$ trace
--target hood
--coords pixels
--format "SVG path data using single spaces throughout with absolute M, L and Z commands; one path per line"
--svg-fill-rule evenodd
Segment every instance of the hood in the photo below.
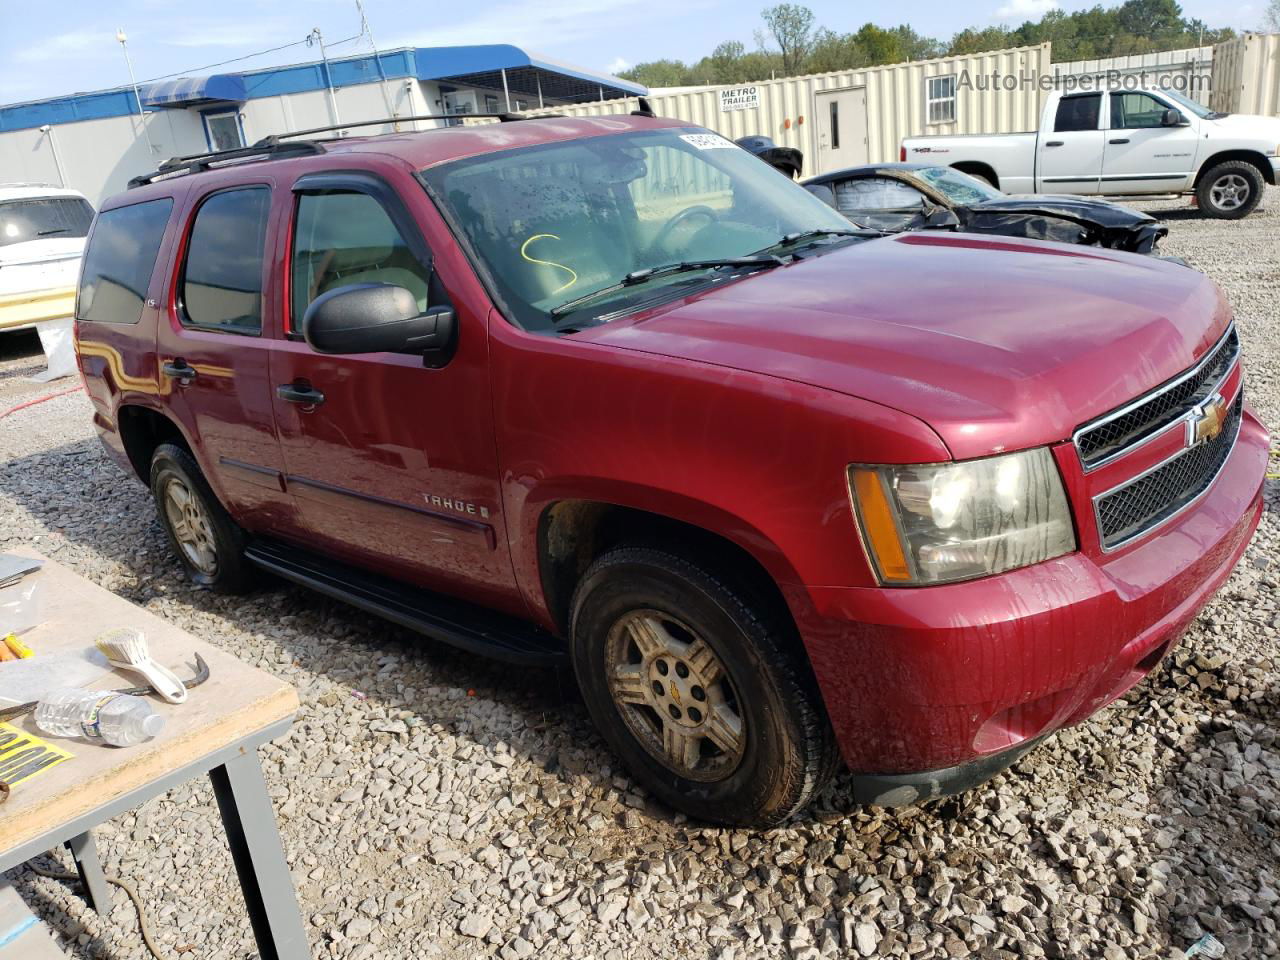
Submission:
M 969 205 L 970 210 L 987 213 L 1039 213 L 1073 218 L 1087 221 L 1106 228 L 1126 227 L 1156 222 L 1154 217 L 1137 210 L 1102 200 L 1066 195 L 1027 195 L 1002 197 Z
M 1236 136 L 1255 137 L 1269 141 L 1274 149 L 1280 142 L 1280 117 L 1243 114 L 1229 114 L 1209 120 L 1216 128 Z
M 1119 406 L 1187 368 L 1221 335 L 1230 320 L 1227 304 L 1215 285 L 1202 274 L 1157 259 L 1101 249 L 965 234 L 913 233 L 873 240 L 760 273 L 661 308 L 583 331 L 575 336 L 615 347 L 705 362 L 801 382 L 866 399 L 911 414 L 935 428 L 955 458 L 967 458 L 1065 440 L 1079 424 Z

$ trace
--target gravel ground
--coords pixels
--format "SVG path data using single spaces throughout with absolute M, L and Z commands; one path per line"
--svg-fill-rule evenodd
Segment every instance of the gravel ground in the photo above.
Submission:
M 0 547 L 32 544 L 98 583 L 295 684 L 304 705 L 292 734 L 263 751 L 264 764 L 316 958 L 557 958 L 952 957 L 1173 958 L 1208 931 L 1227 943 L 1229 958 L 1280 957 L 1280 607 L 1280 484 L 1270 480 L 1262 528 L 1240 567 L 1166 664 L 1125 698 L 1078 728 L 1062 732 L 982 789 L 925 807 L 894 812 L 853 806 L 839 782 L 798 823 L 763 833 L 707 829 L 660 809 L 615 768 L 569 684 L 551 672 L 512 671 L 431 643 L 301 589 L 280 586 L 235 600 L 191 589 L 170 556 L 145 491 L 100 455 L 83 395 L 74 393 L 0 419 Z M 97 833 L 106 871 L 136 881 L 161 942 L 173 957 L 240 958 L 256 955 L 209 787 L 195 782 L 114 821 Z M 1245 345 L 1251 398 L 1269 424 L 1280 424 L 1280 189 L 1270 189 L 1264 211 L 1239 224 L 1200 220 L 1181 202 L 1147 202 L 1173 229 L 1165 248 L 1213 276 L 1230 293 Z M 123 894 L 104 918 L 89 912 L 66 886 L 19 869 L 7 875 L 78 957 L 143 958 L 134 918 Z M 21 382 L 38 367 L 28 347 L 0 342 L 0 410 L 60 388 Z

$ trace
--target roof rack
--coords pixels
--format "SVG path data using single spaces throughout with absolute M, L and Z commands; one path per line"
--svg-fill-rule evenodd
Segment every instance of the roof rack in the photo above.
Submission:
M 324 152 L 324 148 L 319 144 L 307 141 L 281 144 L 263 142 L 251 146 L 176 157 L 164 162 L 155 172 L 136 176 L 128 181 L 128 189 L 142 186 L 177 175 L 207 171 L 217 164 L 240 160 L 262 159 L 289 156 L 311 155 Z
M 437 120 L 495 119 L 501 122 L 511 122 L 564 117 L 560 114 L 543 114 L 533 115 L 494 112 L 490 113 L 443 114 L 433 115 L 415 115 L 342 123 L 279 134 L 270 135 L 258 141 L 256 146 L 272 146 L 286 139 L 348 129 L 349 128 L 385 125 L 407 122 Z

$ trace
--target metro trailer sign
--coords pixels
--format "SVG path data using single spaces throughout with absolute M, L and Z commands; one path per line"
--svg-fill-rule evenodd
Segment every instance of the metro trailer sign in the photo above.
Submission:
M 758 87 L 754 85 L 722 89 L 719 91 L 720 109 L 723 112 L 756 108 L 760 107 L 760 96 Z

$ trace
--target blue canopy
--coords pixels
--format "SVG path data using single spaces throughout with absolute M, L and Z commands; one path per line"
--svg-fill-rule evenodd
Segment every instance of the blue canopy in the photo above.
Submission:
M 209 103 L 243 103 L 247 99 L 245 82 L 240 74 L 216 74 L 204 77 L 183 77 L 145 85 L 141 92 L 144 105 L 152 107 L 187 107 Z

